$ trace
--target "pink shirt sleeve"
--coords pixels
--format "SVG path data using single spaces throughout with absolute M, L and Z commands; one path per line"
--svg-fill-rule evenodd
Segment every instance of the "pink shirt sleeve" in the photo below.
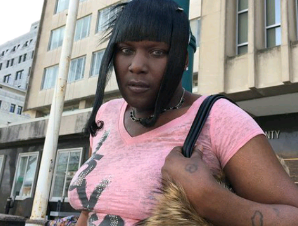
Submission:
M 213 149 L 221 164 L 222 169 L 236 152 L 242 147 L 251 139 L 256 136 L 264 133 L 257 123 L 243 110 L 227 100 L 221 99 L 215 103 L 210 113 L 211 119 L 210 132 L 212 149 Z

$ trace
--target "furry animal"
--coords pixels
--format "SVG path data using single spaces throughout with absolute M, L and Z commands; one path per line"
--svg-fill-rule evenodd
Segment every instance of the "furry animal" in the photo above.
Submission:
M 199 216 L 189 201 L 182 186 L 170 180 L 163 180 L 162 188 L 159 192 L 163 194 L 158 194 L 157 199 L 158 203 L 152 211 L 152 215 L 148 218 L 143 220 L 136 224 L 138 226 L 195 226 L 212 226 L 212 224 L 205 219 Z M 230 186 L 225 182 L 225 176 L 222 171 L 219 175 L 214 176 L 217 181 L 221 184 L 228 189 L 232 190 Z M 276 156 L 285 170 L 289 176 L 289 169 L 284 160 L 278 156 Z

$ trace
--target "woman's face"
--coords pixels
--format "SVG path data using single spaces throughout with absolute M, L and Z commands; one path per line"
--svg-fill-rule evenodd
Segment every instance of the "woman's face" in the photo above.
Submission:
M 114 62 L 115 71 L 119 88 L 122 95 L 129 105 L 137 109 L 144 110 L 153 109 L 156 98 L 160 85 L 163 76 L 167 65 L 169 47 L 166 43 L 149 41 L 132 42 L 128 42 L 118 43 L 117 46 Z

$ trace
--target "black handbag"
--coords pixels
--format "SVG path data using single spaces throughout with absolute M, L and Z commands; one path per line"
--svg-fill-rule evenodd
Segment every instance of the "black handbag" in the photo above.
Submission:
M 158 197 L 158 202 L 153 211 L 150 217 L 138 223 L 137 225 L 154 226 L 166 225 L 177 226 L 209 226 L 213 225 L 203 218 L 199 216 L 188 200 L 183 187 L 171 180 L 163 180 L 163 185 L 161 189 L 160 193 Z M 194 146 L 200 134 L 209 115 L 211 109 L 214 103 L 218 100 L 223 98 L 228 100 L 235 104 L 233 101 L 222 95 L 211 95 L 206 98 L 201 105 L 198 111 L 188 134 L 186 138 L 182 149 L 182 153 L 184 156 L 189 158 L 192 154 Z M 224 179 L 224 174 L 220 175 L 213 176 L 221 183 L 225 186 Z

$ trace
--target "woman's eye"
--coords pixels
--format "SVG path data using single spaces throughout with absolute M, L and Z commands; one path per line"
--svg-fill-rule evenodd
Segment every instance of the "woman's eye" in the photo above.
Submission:
M 121 52 L 126 55 L 130 55 L 133 54 L 133 50 L 129 48 L 121 48 Z
M 154 56 L 157 57 L 161 57 L 167 54 L 166 51 L 162 50 L 154 50 L 150 53 Z

